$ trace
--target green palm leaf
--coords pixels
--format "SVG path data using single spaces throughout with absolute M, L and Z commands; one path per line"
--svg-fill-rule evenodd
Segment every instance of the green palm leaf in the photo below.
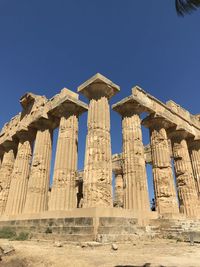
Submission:
M 184 16 L 185 14 L 189 14 L 193 11 L 200 7 L 200 0 L 176 0 L 175 2 L 177 14 L 181 16 Z

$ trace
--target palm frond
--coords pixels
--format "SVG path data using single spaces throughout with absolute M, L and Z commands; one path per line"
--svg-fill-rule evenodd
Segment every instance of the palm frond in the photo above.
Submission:
M 175 2 L 177 14 L 181 16 L 184 16 L 185 14 L 189 14 L 195 10 L 200 7 L 200 0 L 176 0 Z

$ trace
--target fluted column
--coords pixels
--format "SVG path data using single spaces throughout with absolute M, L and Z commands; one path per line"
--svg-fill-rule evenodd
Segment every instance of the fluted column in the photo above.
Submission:
M 22 213 L 24 206 L 26 198 L 27 189 L 29 176 L 30 172 L 30 166 L 32 155 L 32 139 L 29 137 L 33 135 L 28 133 L 24 136 L 20 137 L 17 152 L 17 154 L 12 174 L 12 177 L 10 186 L 10 190 L 6 207 L 5 215 L 17 215 Z
M 169 144 L 167 134 L 165 128 L 165 123 L 163 118 L 158 117 L 154 118 L 148 117 L 143 121 L 149 126 L 150 134 L 150 138 L 152 158 L 153 177 L 155 194 L 156 209 L 159 214 L 174 213 L 178 213 L 179 211 L 178 202 L 176 194 L 175 184 L 173 174 L 171 162 L 171 158 Z
M 141 122 L 139 114 L 137 114 L 133 108 L 131 113 L 131 106 L 129 111 L 127 108 L 127 112 L 122 116 L 122 123 L 123 145 L 123 150 L 124 170 L 123 168 L 125 185 L 124 200 L 124 207 L 127 209 L 132 209 L 140 212 L 149 210 L 149 204 L 148 191 L 146 170 L 145 163 L 144 152 L 144 148 L 142 140 Z
M 87 137 L 85 161 L 84 176 L 84 207 L 105 206 L 112 206 L 112 164 L 111 153 L 110 130 L 110 119 L 109 121 L 110 114 L 108 100 L 106 97 L 102 97 L 96 100 L 92 99 L 89 104 L 88 125 L 88 133 Z
M 177 131 L 170 133 L 172 142 L 173 155 L 174 157 L 175 171 L 177 183 L 179 202 L 180 208 L 180 212 L 184 214 L 188 217 L 194 217 L 197 215 L 198 211 L 198 199 L 197 192 L 195 186 L 195 182 L 193 174 L 192 167 L 190 159 L 189 154 L 187 143 L 185 139 L 186 136 L 184 132 L 180 131 Z
M 33 158 L 31 168 L 30 177 L 28 183 L 27 195 L 24 209 L 23 213 L 27 214 L 30 213 L 38 213 L 47 210 L 48 206 L 48 195 L 49 187 L 50 173 L 50 169 L 52 149 L 52 131 L 49 124 L 45 125 L 45 122 L 43 122 L 40 128 L 38 128 L 36 136 Z M 43 128 L 41 128 L 42 126 L 43 124 Z
M 110 129 L 110 112 L 108 100 L 120 89 L 106 78 L 99 74 L 97 74 L 78 88 L 78 91 L 81 92 L 90 99 L 88 115 L 88 131 L 86 143 L 84 174 L 83 192 L 84 196 L 83 201 L 83 207 L 112 207 L 113 203 L 112 198 L 112 161 L 111 152 Z
M 10 186 L 13 168 L 14 166 L 16 150 L 16 144 L 11 143 L 10 145 L 6 147 L 4 153 L 2 161 L 2 163 L 0 171 L 0 215 L 2 215 L 4 213 L 6 206 L 10 189 Z
M 124 205 L 124 184 L 123 179 L 122 170 L 121 170 L 115 169 L 117 170 L 113 170 L 115 177 L 115 181 L 114 198 L 114 206 L 117 207 L 121 207 L 121 209 Z
M 193 173 L 194 175 L 196 188 L 199 199 L 200 199 L 200 141 L 198 140 L 194 141 L 191 141 L 189 144 L 189 148 L 191 161 L 193 169 Z
M 70 114 L 65 116 L 61 117 L 60 122 L 58 138 L 57 144 L 57 148 L 55 162 L 53 180 L 53 184 L 50 199 L 49 210 L 66 210 L 77 207 L 76 185 L 75 182 L 77 167 L 78 138 L 78 116 L 75 114 Z

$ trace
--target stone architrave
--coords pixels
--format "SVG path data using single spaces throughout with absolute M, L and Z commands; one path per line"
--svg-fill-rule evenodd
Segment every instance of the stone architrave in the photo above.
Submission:
M 2 163 L 0 171 L 0 215 L 2 215 L 5 211 L 6 206 L 10 189 L 11 177 L 14 165 L 15 160 L 16 148 L 16 144 L 14 143 L 9 143 L 8 146 L 5 147 L 3 156 Z
M 23 212 L 25 214 L 30 214 L 39 213 L 48 210 L 48 196 L 50 177 L 50 170 L 52 150 L 52 132 L 51 123 L 48 119 L 47 121 L 44 120 L 39 123 L 37 132 L 35 142 L 33 157 L 31 166 L 30 177 L 29 177 L 27 193 L 26 200 Z
M 124 186 L 122 170 L 120 169 L 114 169 L 113 171 L 115 176 L 115 180 L 114 197 L 114 207 L 118 207 L 123 208 L 124 204 Z
M 32 155 L 32 150 L 33 142 L 32 133 L 26 132 L 26 133 L 19 136 L 19 141 L 16 158 L 11 178 L 10 190 L 6 207 L 5 214 L 9 216 L 10 215 L 17 215 L 22 213 L 24 206 L 26 198 L 27 189 L 29 176 L 30 172 L 30 167 Z
M 112 207 L 113 203 L 112 198 L 112 160 L 111 151 L 110 128 L 110 118 L 109 99 L 120 90 L 118 86 L 114 84 L 109 80 L 100 74 L 97 74 L 80 86 L 77 90 L 90 99 L 88 115 L 88 131 L 86 143 L 84 174 L 83 193 L 84 194 L 83 207 Z
M 133 209 L 134 211 L 143 215 L 150 210 L 149 203 L 148 190 L 146 170 L 145 162 L 144 149 L 142 138 L 141 124 L 140 113 L 142 112 L 141 108 L 128 100 L 122 101 L 114 105 L 113 109 L 122 115 L 122 126 L 123 146 L 123 150 L 122 154 L 123 160 L 123 175 L 125 187 L 124 190 L 124 208 L 129 209 Z
M 55 164 L 54 169 L 53 182 L 50 199 L 49 210 L 67 210 L 72 208 L 76 208 L 77 197 L 76 194 L 76 184 L 75 184 L 77 168 L 77 163 L 78 141 L 78 116 L 72 113 L 65 116 L 61 117 L 60 122 L 56 153 Z
M 189 142 L 189 149 L 191 161 L 193 169 L 194 179 L 195 177 L 195 183 L 197 191 L 197 193 L 200 200 L 200 141 L 198 140 L 193 141 Z
M 178 194 L 179 200 L 180 212 L 184 214 L 188 217 L 196 217 L 198 214 L 199 205 L 198 200 L 197 190 L 196 190 L 192 167 L 189 154 L 187 142 L 186 141 L 187 133 L 183 131 L 179 130 L 175 131 L 171 131 L 169 136 L 170 136 L 172 142 L 172 146 L 174 161 L 176 178 L 177 184 Z
M 159 214 L 166 214 L 168 213 L 175 214 L 179 212 L 178 202 L 176 192 L 171 162 L 171 156 L 169 144 L 166 129 L 166 123 L 164 119 L 160 117 L 155 117 L 151 116 L 143 120 L 143 124 L 149 128 L 150 132 L 150 139 L 152 159 L 153 176 L 155 196 L 156 209 Z

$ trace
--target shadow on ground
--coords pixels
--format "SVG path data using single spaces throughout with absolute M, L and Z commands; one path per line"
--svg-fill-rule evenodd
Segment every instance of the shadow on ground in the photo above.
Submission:
M 9 262 L 5 262 L 1 261 L 0 266 L 3 267 L 27 267 L 28 265 L 27 261 L 26 260 L 18 259 L 11 259 L 13 260 L 9 260 Z
M 146 263 L 143 265 L 117 265 L 113 267 L 151 267 L 151 263 Z M 158 265 L 160 266 L 156 266 L 159 267 L 166 267 L 162 265 Z

